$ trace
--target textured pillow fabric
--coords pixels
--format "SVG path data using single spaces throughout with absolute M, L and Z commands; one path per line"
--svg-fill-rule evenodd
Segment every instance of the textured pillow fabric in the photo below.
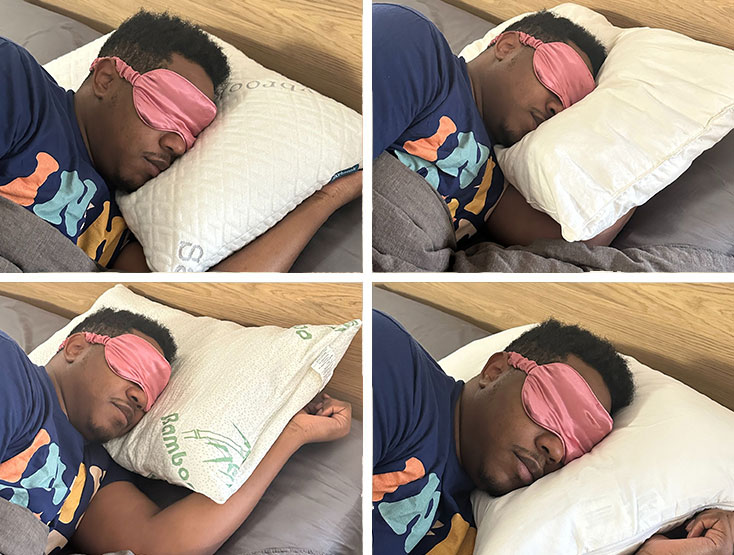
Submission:
M 230 45 L 216 39 L 229 59 L 232 71 L 215 120 L 200 136 L 193 149 L 135 193 L 117 198 L 126 222 L 143 247 L 149 267 L 155 271 L 204 271 L 265 232 L 305 199 L 341 172 L 362 164 L 361 115 L 343 105 L 258 64 Z M 47 69 L 62 86 L 76 89 L 85 77 L 106 37 L 102 38 L 46 65 Z
M 661 529 L 671 529 L 708 506 L 734 511 L 734 436 L 734 413 L 683 384 L 626 356 L 636 383 L 636 396 L 630 406 L 617 413 L 612 433 L 587 454 L 527 487 L 498 498 L 476 491 L 471 498 L 478 530 L 474 554 L 485 555 L 508 552 L 524 555 L 542 553 L 550 555 L 632 553 L 645 540 Z M 489 355 L 502 350 L 514 339 L 533 326 L 521 326 L 475 341 L 444 358 L 440 365 L 452 376 L 466 380 L 479 373 Z
M 621 249 L 657 245 L 689 245 L 734 255 L 734 155 L 734 132 L 730 132 L 724 139 L 698 157 L 687 171 L 672 184 L 660 192 L 638 209 L 613 242 L 611 246 Z
M 563 4 L 551 10 L 585 27 L 608 48 L 608 57 L 597 77 L 598 87 L 580 102 L 550 119 L 510 148 L 497 148 L 498 161 L 505 175 L 520 191 L 532 206 L 547 213 L 561 224 L 563 237 L 570 241 L 589 239 L 609 227 L 632 208 L 641 205 L 680 176 L 697 156 L 723 138 L 734 126 L 734 51 L 695 40 L 667 30 L 643 28 L 622 29 L 613 26 L 602 16 L 586 8 L 572 4 Z M 523 15 L 501 24 L 461 52 L 468 61 L 483 51 L 494 36 Z
M 288 329 L 269 326 L 247 328 L 231 322 L 195 316 L 148 300 L 119 285 L 102 294 L 87 313 L 79 316 L 31 353 L 30 358 L 37 364 L 47 364 L 71 329 L 89 314 L 103 307 L 131 310 L 153 318 L 170 330 L 178 346 L 178 356 L 173 366 L 171 380 L 153 407 L 131 432 L 104 445 L 115 461 L 138 474 L 163 479 L 199 492 L 219 503 L 225 502 L 251 474 L 280 434 L 291 417 L 308 403 L 326 384 L 360 326 L 359 319 L 337 326 L 298 325 Z

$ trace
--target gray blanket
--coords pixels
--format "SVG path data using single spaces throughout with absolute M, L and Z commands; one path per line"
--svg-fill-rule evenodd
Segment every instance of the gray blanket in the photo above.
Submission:
M 726 253 L 685 245 L 650 245 L 636 248 L 590 247 L 581 242 L 571 243 L 561 240 L 548 240 L 538 241 L 527 247 L 518 246 L 506 248 L 490 242 L 481 243 L 464 250 L 457 250 L 448 210 L 442 199 L 423 178 L 410 170 L 389 154 L 384 153 L 373 162 L 373 269 L 377 272 L 453 271 L 460 272 L 574 272 L 597 271 L 650 272 L 734 272 L 734 256 Z
M 98 271 L 101 269 L 85 253 L 61 233 L 39 217 L 24 208 L 5 198 L 0 196 L 0 273 L 16 272 L 83 272 Z

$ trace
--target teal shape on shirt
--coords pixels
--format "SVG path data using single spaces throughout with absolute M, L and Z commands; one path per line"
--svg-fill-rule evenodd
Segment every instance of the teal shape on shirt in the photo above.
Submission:
M 439 169 L 445 173 L 454 177 L 459 177 L 459 187 L 464 189 L 474 182 L 489 158 L 490 149 L 477 141 L 473 132 L 462 132 L 457 134 L 457 145 L 448 156 L 433 162 L 428 161 L 416 156 L 400 150 L 395 151 L 397 158 L 407 167 L 416 172 L 423 168 L 428 173 L 424 177 L 433 188 L 438 190 L 440 182 Z
M 55 225 L 64 222 L 67 236 L 73 238 L 79 233 L 79 223 L 85 214 L 88 207 L 97 190 L 97 186 L 92 180 L 88 179 L 81 181 L 76 170 L 71 172 L 62 171 L 60 178 L 61 184 L 54 197 L 43 203 L 37 204 L 33 207 L 33 212 L 43 219 Z
M 405 542 L 405 552 L 409 553 L 429 531 L 433 523 L 438 507 L 440 496 L 438 489 L 440 481 L 436 473 L 431 473 L 425 486 L 417 495 L 394 502 L 382 502 L 378 504 L 378 509 L 384 520 L 396 534 L 401 535 L 405 534 L 410 523 L 417 518 L 410 531 Z

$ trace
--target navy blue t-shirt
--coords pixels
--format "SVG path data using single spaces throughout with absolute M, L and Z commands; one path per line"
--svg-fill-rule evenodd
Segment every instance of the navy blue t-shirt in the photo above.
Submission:
M 443 197 L 452 216 L 457 239 L 472 236 L 483 227 L 503 191 L 504 178 L 497 164 L 492 142 L 475 102 L 465 61 L 453 54 L 448 43 L 435 25 L 418 12 L 406 7 L 387 4 L 374 4 L 373 12 L 373 153 L 376 158 L 385 150 L 392 153 L 404 164 L 424 177 Z
M 132 474 L 117 465 L 100 444 L 86 442 L 82 435 L 74 428 L 62 410 L 53 383 L 44 368 L 34 365 L 20 347 L 5 332 L 0 331 L 0 448 L 0 496 L 33 512 L 50 529 L 46 553 L 55 553 L 69 541 L 95 493 L 103 486 L 115 481 L 131 479 Z
M 373 312 L 373 553 L 413 553 L 425 554 L 438 545 L 441 553 L 472 553 L 476 533 L 470 500 L 474 484 L 460 465 L 455 448 L 454 409 L 463 388 L 463 382 L 454 380 L 443 372 L 436 361 L 394 320 L 381 312 Z
M 0 194 L 27 209 L 46 221 L 75 243 L 91 258 L 104 266 L 111 265 L 129 237 L 129 232 L 118 207 L 106 183 L 94 168 L 83 140 L 74 109 L 74 92 L 62 89 L 24 48 L 0 36 Z

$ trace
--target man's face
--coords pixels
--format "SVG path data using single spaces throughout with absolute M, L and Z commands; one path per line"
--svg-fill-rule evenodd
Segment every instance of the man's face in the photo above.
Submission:
M 73 391 L 74 399 L 65 399 L 69 419 L 73 426 L 89 441 L 104 442 L 127 433 L 141 420 L 147 403 L 146 395 L 140 386 L 119 376 L 113 372 L 106 360 L 103 345 L 86 343 L 82 334 L 78 334 L 84 351 L 73 363 L 77 365 L 72 371 L 76 379 Z M 143 338 L 163 354 L 161 347 L 154 339 L 134 329 L 131 333 Z
M 113 61 L 105 60 L 105 70 L 114 72 L 108 104 L 108 109 L 96 124 L 97 128 L 94 141 L 90 140 L 90 147 L 96 168 L 111 187 L 123 192 L 132 192 L 169 167 L 172 162 L 186 151 L 185 141 L 176 133 L 156 130 L 146 125 L 138 115 L 133 102 L 133 86 L 116 74 Z M 210 99 L 214 101 L 214 85 L 202 67 L 178 54 L 174 53 L 167 68 L 185 77 Z
M 499 53 L 502 58 L 498 64 L 499 71 L 493 74 L 493 79 L 499 79 L 492 88 L 494 93 L 485 106 L 484 119 L 491 136 L 497 143 L 507 146 L 514 144 L 545 121 L 563 109 L 560 99 L 540 82 L 535 74 L 533 63 L 534 49 L 519 43 L 515 34 L 509 34 L 498 41 L 492 48 L 509 48 L 502 42 L 506 40 L 514 41 L 511 51 Z M 587 55 L 573 43 L 569 43 L 581 56 L 591 71 L 591 64 Z M 487 54 L 493 53 L 491 48 Z
M 495 379 L 487 379 L 486 387 L 479 391 L 479 410 L 475 412 L 471 422 L 462 421 L 461 452 L 463 466 L 478 488 L 483 489 L 495 497 L 528 485 L 539 478 L 563 466 L 564 447 L 558 436 L 535 423 L 526 413 L 522 403 L 521 394 L 526 375 L 522 371 L 510 367 Z M 607 411 L 611 410 L 611 399 L 610 394 L 599 373 L 574 355 L 570 355 L 564 362 L 570 365 L 585 379 Z

